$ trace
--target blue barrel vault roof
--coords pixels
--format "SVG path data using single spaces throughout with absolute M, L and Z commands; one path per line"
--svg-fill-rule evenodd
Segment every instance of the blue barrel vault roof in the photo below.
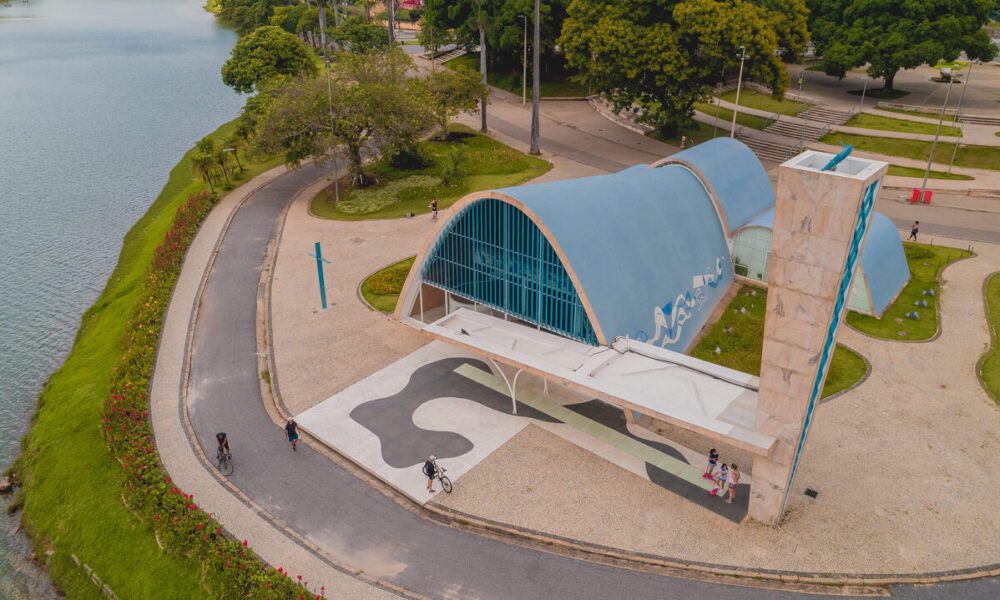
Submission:
M 885 310 L 893 301 L 909 280 L 910 274 L 907 261 L 898 230 L 892 220 L 883 214 L 876 211 L 873 215 L 871 224 L 861 257 L 861 269 L 867 282 L 875 316 L 880 317 Z M 746 223 L 743 228 L 762 227 L 773 231 L 775 212 L 773 207 Z
M 905 253 L 895 224 L 885 215 L 875 212 L 870 227 L 867 239 L 862 253 L 861 264 L 868 285 L 875 316 L 880 317 L 888 306 L 893 302 L 910 278 L 910 274 Z
M 775 194 L 765 170 L 753 151 L 741 142 L 728 138 L 716 138 L 673 155 L 658 163 L 662 165 L 677 164 L 684 165 L 699 175 L 709 189 L 717 198 L 730 234 L 750 222 L 753 218 L 775 206 Z
M 686 350 L 734 279 L 726 237 L 709 194 L 695 173 L 677 164 L 658 167 L 641 165 L 614 174 L 499 189 L 496 194 L 517 200 L 535 217 L 562 251 L 583 289 L 577 292 L 586 297 L 607 343 L 620 336 L 644 339 L 673 350 Z

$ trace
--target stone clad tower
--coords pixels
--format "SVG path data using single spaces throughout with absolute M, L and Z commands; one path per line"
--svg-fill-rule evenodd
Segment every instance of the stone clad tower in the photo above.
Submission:
M 781 520 L 788 498 L 835 347 L 838 328 L 845 315 L 851 281 L 861 256 L 879 185 L 889 166 L 884 162 L 848 157 L 849 149 L 837 156 L 810 150 L 782 164 L 779 169 L 756 425 L 758 432 L 777 438 L 769 456 L 754 458 L 749 515 L 756 520 L 773 525 Z

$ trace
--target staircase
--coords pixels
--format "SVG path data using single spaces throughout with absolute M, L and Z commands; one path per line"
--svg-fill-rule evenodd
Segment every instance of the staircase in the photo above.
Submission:
M 978 125 L 987 125 L 1000 127 L 1000 116 L 972 115 L 962 114 L 959 119 L 960 122 Z
M 737 137 L 747 146 L 762 160 L 766 160 L 778 162 L 783 162 L 794 156 L 798 153 L 798 144 L 786 144 L 738 134 Z
M 797 140 L 818 141 L 828 130 L 829 126 L 820 126 L 789 121 L 779 119 L 763 130 L 767 132 L 792 138 Z
M 439 52 L 434 58 L 435 61 L 442 64 L 447 61 L 458 57 L 466 54 L 466 49 L 459 47 L 453 49 L 443 53 Z
M 820 122 L 832 125 L 842 125 L 848 121 L 854 114 L 849 111 L 840 111 L 818 105 L 814 105 L 797 116 L 808 121 Z

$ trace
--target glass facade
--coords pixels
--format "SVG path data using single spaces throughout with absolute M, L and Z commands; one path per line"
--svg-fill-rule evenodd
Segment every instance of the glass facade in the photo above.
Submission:
M 594 330 L 569 276 L 548 240 L 530 219 L 516 207 L 500 200 L 484 199 L 472 202 L 450 221 L 430 252 L 422 271 L 423 282 L 556 333 L 593 345 L 598 343 Z
M 732 254 L 735 272 L 739 275 L 765 282 L 768 280 L 772 238 L 772 230 L 761 227 L 748 227 L 739 231 L 734 238 Z

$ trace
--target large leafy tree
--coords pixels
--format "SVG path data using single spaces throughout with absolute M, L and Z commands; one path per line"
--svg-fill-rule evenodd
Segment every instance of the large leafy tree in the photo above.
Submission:
M 426 83 L 407 75 L 413 62 L 399 47 L 361 54 L 345 54 L 333 66 L 331 73 L 332 96 L 328 97 L 326 77 L 299 77 L 285 82 L 268 92 L 269 100 L 254 104 L 255 141 L 258 148 L 269 153 L 283 152 L 287 163 L 295 167 L 307 159 L 324 160 L 332 150 L 343 148 L 348 156 L 353 175 L 361 185 L 367 181 L 363 171 L 363 151 L 368 145 L 387 152 L 412 146 L 431 121 Z
M 299 75 L 314 75 L 317 70 L 310 50 L 294 35 L 283 30 L 277 26 L 270 25 L 260 27 L 240 38 L 232 51 L 231 56 L 224 64 L 221 71 L 223 82 L 237 91 L 243 93 L 250 93 L 266 81 L 280 76 L 291 77 Z
M 487 92 L 487 88 L 482 85 L 479 74 L 468 68 L 453 69 L 440 69 L 428 75 L 425 80 L 430 101 L 430 109 L 443 137 L 447 137 L 449 121 L 460 113 L 474 110 Z
M 342 22 L 340 27 L 330 30 L 329 35 L 343 48 L 353 53 L 365 53 L 378 49 L 384 49 L 388 43 L 385 28 L 370 22 L 362 17 L 351 17 Z
M 234 24 L 240 33 L 246 33 L 258 27 L 269 24 L 270 20 L 274 13 L 275 8 L 289 3 L 285 0 L 221 0 L 221 8 L 220 17 Z
M 939 60 L 953 60 L 963 51 L 972 59 L 990 60 L 997 52 L 983 27 L 995 0 L 808 0 L 813 38 L 827 74 L 843 78 L 850 69 L 868 64 L 868 75 L 885 80 L 885 90 L 892 90 L 898 70 L 915 68 L 923 64 L 935 64 Z
M 635 0 L 627 3 L 614 0 L 572 0 L 559 42 L 571 66 L 579 70 L 585 83 L 604 94 L 619 110 L 638 104 L 643 107 L 642 120 L 670 134 L 691 122 L 694 103 L 708 94 L 723 78 L 724 71 L 731 77 L 740 61 L 740 46 L 745 46 L 747 54 L 743 77 L 760 80 L 780 96 L 788 86 L 788 76 L 780 59 L 778 37 L 768 9 L 747 0 Z

